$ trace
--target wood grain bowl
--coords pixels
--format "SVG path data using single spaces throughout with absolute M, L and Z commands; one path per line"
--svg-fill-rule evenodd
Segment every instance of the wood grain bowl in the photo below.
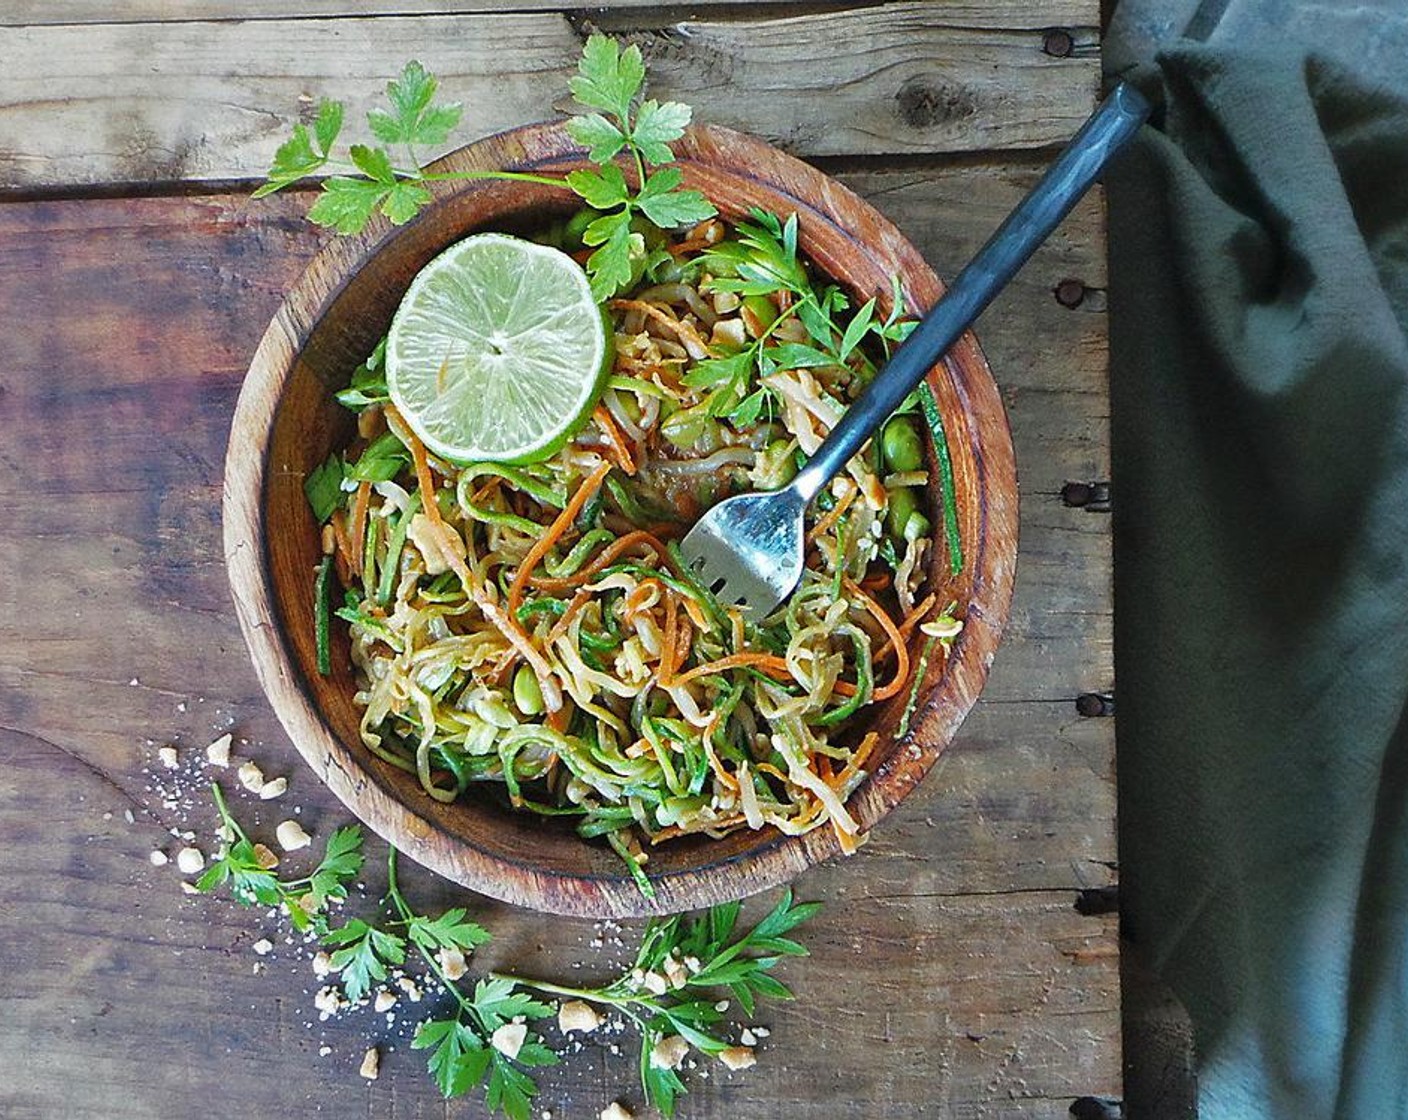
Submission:
M 444 806 L 426 796 L 413 776 L 382 762 L 361 746 L 345 628 L 333 626 L 333 675 L 316 673 L 311 575 L 319 558 L 319 533 L 302 491 L 306 473 L 349 440 L 355 424 L 331 395 L 383 334 L 412 276 L 443 247 L 477 229 L 528 230 L 575 206 L 565 189 L 482 179 L 436 186 L 437 202 L 404 228 L 375 221 L 362 235 L 330 241 L 291 290 L 254 355 L 233 419 L 224 482 L 224 546 L 236 608 L 260 681 L 290 738 L 312 769 L 361 820 L 412 858 L 460 884 L 511 903 L 568 915 L 599 918 L 679 911 L 737 898 L 780 884 L 839 851 L 828 827 L 790 839 L 773 830 L 673 841 L 650 850 L 655 901 L 643 898 L 611 849 L 538 817 L 511 811 L 485 789 Z M 907 695 L 871 709 L 867 727 L 881 734 L 872 772 L 847 803 L 864 829 L 873 827 L 915 787 L 951 740 L 983 686 L 1009 610 L 1017 548 L 1017 483 L 1007 418 L 984 357 L 971 333 L 929 375 L 948 428 L 965 562 L 959 577 L 950 577 L 943 548 L 934 549 L 929 585 L 962 606 L 965 626 L 948 659 L 931 662 L 906 736 L 895 738 Z M 728 220 L 743 216 L 751 205 L 799 215 L 801 247 L 814 266 L 863 299 L 875 294 L 886 305 L 892 274 L 901 277 L 911 307 L 928 307 L 943 293 L 941 282 L 912 245 L 868 204 L 826 175 L 756 139 L 717 127 L 696 127 L 676 146 L 686 185 L 705 191 Z M 584 165 L 583 154 L 555 122 L 496 135 L 447 155 L 433 170 L 502 169 L 556 173 Z

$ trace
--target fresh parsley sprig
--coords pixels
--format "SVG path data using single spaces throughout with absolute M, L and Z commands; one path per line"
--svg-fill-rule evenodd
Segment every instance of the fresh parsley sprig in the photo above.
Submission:
M 297 930 L 326 931 L 326 908 L 328 901 L 346 899 L 348 884 L 356 877 L 363 864 L 361 827 L 357 824 L 336 829 L 327 839 L 322 860 L 308 877 L 282 879 L 272 871 L 277 862 L 270 850 L 254 843 L 230 813 L 219 784 L 212 783 L 212 794 L 221 819 L 223 844 L 216 858 L 195 883 L 197 890 L 209 893 L 228 883 L 232 897 L 242 905 L 282 906 Z
M 566 187 L 601 214 L 585 227 L 583 242 L 594 250 L 585 263 L 596 297 L 603 302 L 631 283 L 648 251 L 637 218 L 668 231 L 712 218 L 718 212 L 700 191 L 682 189 L 683 177 L 669 144 L 681 138 L 692 114 L 687 105 L 644 98 L 645 66 L 639 46 L 621 47 L 611 38 L 595 34 L 588 39 L 570 88 L 577 105 L 587 111 L 567 121 L 568 134 L 585 147 L 596 169 L 580 169 L 562 177 L 496 170 L 427 173 L 420 164 L 422 151 L 443 146 L 464 115 L 461 103 L 436 101 L 439 81 L 418 62 L 412 60 L 386 88 L 388 109 L 373 109 L 367 113 L 367 126 L 382 146 L 351 143 L 343 157 L 335 151 L 346 117 L 343 103 L 323 98 L 311 125 L 300 122 L 276 152 L 265 181 L 253 194 L 261 198 L 329 170 L 342 171 L 321 181 L 322 193 L 309 212 L 312 221 L 342 234 L 359 234 L 378 211 L 396 226 L 406 223 L 434 199 L 426 184 L 451 180 L 497 179 Z M 616 161 L 624 155 L 634 183 Z
M 794 995 L 771 971 L 783 957 L 808 955 L 805 947 L 786 935 L 817 912 L 820 903 L 796 903 L 789 889 L 766 916 L 747 932 L 736 933 L 740 903 L 718 905 L 702 914 L 653 919 L 647 926 L 634 962 L 619 978 L 598 988 L 580 988 L 509 976 L 494 978 L 566 999 L 577 999 L 613 1008 L 632 1020 L 640 1035 L 640 1078 L 648 1101 L 668 1117 L 673 1115 L 677 1097 L 687 1091 L 675 1069 L 679 1061 L 657 1061 L 662 1041 L 674 1035 L 706 1055 L 717 1056 L 734 1047 L 715 1030 L 724 1017 L 715 998 L 726 989 L 749 1016 L 754 1012 L 758 998 L 791 999 Z
M 478 981 L 472 996 L 467 996 L 446 972 L 436 950 L 456 949 L 467 954 L 489 940 L 489 934 L 475 923 L 465 921 L 465 910 L 455 907 L 434 920 L 413 910 L 398 887 L 395 848 L 388 854 L 388 899 L 398 914 L 397 923 L 407 930 L 400 947 L 413 946 L 456 1003 L 453 1014 L 421 1022 L 411 1042 L 412 1048 L 432 1051 L 426 1066 L 445 1098 L 463 1095 L 477 1085 L 484 1084 L 485 1102 L 491 1113 L 500 1110 L 512 1120 L 528 1120 L 537 1084 L 524 1069 L 555 1064 L 558 1059 L 525 1024 L 552 1015 L 551 1007 L 514 988 L 514 984 L 495 979 Z
M 568 185 L 591 207 L 604 212 L 584 229 L 583 242 L 594 249 L 586 264 L 597 298 L 603 301 L 632 282 L 634 261 L 646 255 L 645 237 L 632 225 L 637 214 L 664 230 L 695 224 L 717 215 L 716 209 L 700 191 L 680 189 L 684 176 L 678 167 L 664 167 L 674 159 L 669 143 L 681 138 L 693 114 L 688 105 L 642 98 L 646 73 L 642 52 L 634 43 L 624 49 L 607 36 L 592 35 L 585 45 L 576 76 L 568 83 L 575 102 L 590 112 L 570 118 L 565 127 L 574 140 L 588 149 L 588 157 L 600 170 L 576 170 L 567 176 Z M 625 152 L 636 174 L 634 191 L 614 159 Z

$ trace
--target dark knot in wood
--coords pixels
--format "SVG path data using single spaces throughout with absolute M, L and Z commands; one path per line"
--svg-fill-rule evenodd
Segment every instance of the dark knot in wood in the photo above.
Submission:
M 939 124 L 973 115 L 977 110 L 976 97 L 970 90 L 943 82 L 932 77 L 920 75 L 910 78 L 901 87 L 896 96 L 899 115 L 908 126 L 917 129 L 927 129 Z
M 1074 40 L 1070 32 L 1064 29 L 1056 28 L 1047 30 L 1043 37 L 1042 48 L 1043 52 L 1053 57 L 1062 58 L 1070 57 L 1074 49 Z

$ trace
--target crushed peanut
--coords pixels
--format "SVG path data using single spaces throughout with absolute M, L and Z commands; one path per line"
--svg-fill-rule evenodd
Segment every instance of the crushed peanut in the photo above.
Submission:
M 600 1120 L 634 1120 L 633 1114 L 618 1102 L 613 1102 L 600 1112 Z
M 740 1043 L 746 1047 L 752 1047 L 756 1045 L 757 1039 L 755 1033 L 748 1028 L 744 1028 L 740 1035 Z
M 285 852 L 290 852 L 307 847 L 311 844 L 311 838 L 297 821 L 289 819 L 282 822 L 276 827 L 276 840 Z
M 756 1056 L 751 1048 L 744 1046 L 737 1046 L 724 1049 L 718 1055 L 719 1060 L 730 1070 L 741 1070 L 753 1067 L 756 1063 Z
M 253 854 L 256 863 L 264 870 L 271 870 L 278 866 L 279 860 L 277 856 L 272 850 L 262 843 L 255 843 L 253 847 Z
M 282 776 L 266 782 L 259 789 L 258 794 L 261 800 L 270 800 L 280 796 L 287 790 L 287 779 Z
M 320 950 L 313 957 L 311 961 L 312 970 L 317 977 L 321 978 L 330 974 L 332 970 L 330 955 L 325 951 Z
M 397 1004 L 397 997 L 389 991 L 383 989 L 377 993 L 373 1005 L 374 1011 L 378 1013 L 383 1013 L 392 1009 Z
M 368 1080 L 377 1080 L 379 1073 L 379 1052 L 377 1048 L 373 1047 L 367 1050 L 360 1066 L 359 1071 L 360 1076 Z
M 258 765 L 252 761 L 247 761 L 238 768 L 237 778 L 241 785 L 248 791 L 256 794 L 260 792 L 264 784 L 264 777 L 262 771 Z
M 270 940 L 266 938 L 261 938 L 252 945 L 252 950 L 257 954 L 261 956 L 266 955 L 272 951 L 274 946 Z
M 601 1025 L 603 1019 L 593 1007 L 581 1000 L 574 1000 L 562 1004 L 559 1008 L 558 1023 L 560 1031 L 565 1034 L 575 1031 L 589 1033 Z
M 179 871 L 184 874 L 194 874 L 204 869 L 205 861 L 203 854 L 196 848 L 187 846 L 181 849 L 177 854 L 176 861 Z
M 657 996 L 665 994 L 669 987 L 669 983 L 664 976 L 653 970 L 644 973 L 642 983 L 646 990 Z
M 649 1060 L 651 1067 L 659 1069 L 678 1069 L 689 1051 L 689 1043 L 680 1035 L 669 1035 L 660 1038 L 652 1049 Z
M 232 737 L 228 733 L 221 736 L 209 744 L 206 748 L 206 756 L 209 764 L 224 768 L 228 768 Z
M 466 960 L 462 951 L 456 948 L 442 947 L 437 954 L 437 960 L 446 979 L 450 981 L 458 980 L 468 972 Z
M 157 753 L 160 760 L 167 769 L 176 769 L 178 765 L 178 753 L 174 746 L 167 745 L 160 748 Z
M 164 866 L 169 862 L 169 858 L 164 851 L 158 850 L 152 851 L 149 855 L 149 860 L 152 865 L 156 867 Z
M 526 1039 L 528 1029 L 524 1023 L 508 1023 L 496 1028 L 491 1037 L 491 1046 L 511 1060 L 517 1057 Z

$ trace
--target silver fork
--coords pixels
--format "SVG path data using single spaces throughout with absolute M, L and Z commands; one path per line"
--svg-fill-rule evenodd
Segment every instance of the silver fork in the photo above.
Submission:
M 1133 88 L 1121 83 L 1111 92 L 1042 177 L 996 231 L 836 425 L 814 455 L 787 486 L 773 492 L 745 494 L 726 499 L 709 510 L 680 542 L 683 558 L 696 577 L 723 602 L 761 618 L 794 590 L 802 575 L 804 556 L 803 512 L 820 490 L 841 470 L 958 339 L 1091 186 L 1101 171 L 1134 134 L 1150 110 L 1147 101 Z

